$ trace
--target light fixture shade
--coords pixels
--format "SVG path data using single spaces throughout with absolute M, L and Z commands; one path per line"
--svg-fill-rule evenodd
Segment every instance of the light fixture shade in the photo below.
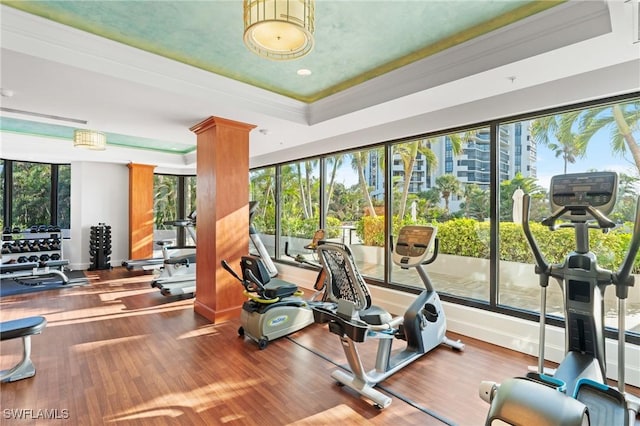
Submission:
M 314 43 L 313 35 L 314 29 L 314 0 L 244 0 L 244 42 L 250 50 L 262 57 L 275 60 L 290 60 L 299 58 L 310 52 Z
M 74 147 L 80 147 L 87 148 L 93 150 L 105 150 L 106 146 L 106 136 L 104 133 L 91 130 L 82 129 L 78 129 L 74 131 Z

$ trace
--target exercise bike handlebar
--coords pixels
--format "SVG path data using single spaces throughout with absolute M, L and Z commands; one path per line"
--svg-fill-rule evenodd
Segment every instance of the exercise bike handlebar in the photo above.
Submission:
M 427 265 L 433 263 L 436 259 L 438 255 L 439 247 L 439 241 L 438 237 L 435 237 L 434 242 L 434 246 L 432 254 L 430 257 L 422 262 L 423 265 Z
M 287 241 L 286 240 L 284 249 L 285 255 L 291 258 L 295 261 L 299 263 L 308 265 L 312 267 L 317 270 L 323 268 L 320 264 L 312 262 L 308 260 L 301 255 L 299 255 L 295 256 L 289 253 L 289 242 Z
M 616 292 L 618 297 L 623 299 L 627 298 L 629 286 L 630 287 L 634 285 L 634 278 L 631 272 L 635 259 L 640 248 L 640 198 L 638 198 L 636 206 L 634 225 L 631 242 L 626 256 L 618 272 L 613 275 L 613 280 L 616 285 Z
M 244 282 L 230 266 L 226 260 L 222 260 L 221 262 L 221 266 L 229 273 L 239 281 L 242 283 Z

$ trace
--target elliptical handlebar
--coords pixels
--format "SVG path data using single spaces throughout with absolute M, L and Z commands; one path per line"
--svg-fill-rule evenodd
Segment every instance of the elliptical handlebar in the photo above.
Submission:
M 613 281 L 616 286 L 616 293 L 618 298 L 626 299 L 628 295 L 628 288 L 634 285 L 634 278 L 631 272 L 637 254 L 640 248 L 640 198 L 637 199 L 634 226 L 631 241 L 627 254 L 620 268 L 617 273 L 613 274 Z
M 550 268 L 548 263 L 544 257 L 532 233 L 529 225 L 530 209 L 530 194 L 524 194 L 522 201 L 523 205 L 522 212 L 523 213 L 522 222 L 523 230 L 536 261 L 536 271 L 540 276 L 540 282 L 541 286 L 546 287 L 548 284 L 548 280 Z
M 598 210 L 592 206 L 564 206 L 555 212 L 549 217 L 544 219 L 541 223 L 553 230 L 557 229 L 556 220 L 558 219 L 566 213 L 572 212 L 575 210 L 583 210 L 594 218 L 598 223 L 598 228 L 605 230 L 610 228 L 614 228 L 616 224 Z

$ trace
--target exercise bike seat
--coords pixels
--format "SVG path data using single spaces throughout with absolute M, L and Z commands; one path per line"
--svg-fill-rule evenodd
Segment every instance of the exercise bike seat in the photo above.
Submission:
M 243 274 L 243 283 L 247 291 L 258 293 L 260 297 L 269 300 L 288 297 L 294 295 L 298 290 L 298 286 L 294 284 L 275 278 L 271 278 L 265 266 L 259 257 L 248 255 L 250 256 L 242 256 L 241 261 L 241 266 Z M 248 288 L 251 285 L 256 288 Z
M 332 291 L 338 302 L 336 308 L 314 307 L 314 321 L 318 323 L 330 322 L 329 328 L 331 332 L 340 336 L 346 336 L 356 342 L 364 342 L 368 331 L 373 327 L 379 329 L 386 324 L 390 330 L 393 326 L 393 318 L 390 313 L 380 307 L 371 304 L 371 296 L 367 286 L 356 266 L 350 248 L 344 244 L 324 242 L 318 246 L 320 258 L 328 276 Z
M 264 296 L 268 299 L 282 298 L 291 296 L 295 294 L 298 290 L 298 286 L 276 278 L 272 278 L 264 287 Z

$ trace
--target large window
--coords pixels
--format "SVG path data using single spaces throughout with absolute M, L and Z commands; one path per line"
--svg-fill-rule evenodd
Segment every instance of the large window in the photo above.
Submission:
M 325 230 L 327 239 L 341 242 L 350 245 L 359 268 L 363 275 L 384 281 L 384 249 L 385 245 L 384 228 L 385 196 L 384 149 L 370 149 L 332 155 L 326 158 L 325 163 Z
M 249 180 L 250 184 L 250 200 L 256 203 L 251 219 L 251 225 L 258 234 L 263 244 L 271 256 L 275 257 L 276 214 L 276 194 L 277 190 L 276 179 L 276 167 L 266 168 L 250 172 Z M 254 247 L 250 247 L 251 252 L 257 251 Z
M 609 216 L 619 225 L 608 234 L 592 229 L 589 236 L 592 249 L 596 255 L 599 266 L 617 272 L 628 245 L 637 199 L 640 193 L 640 152 L 638 146 L 640 139 L 640 102 L 634 101 L 591 107 L 568 112 L 537 117 L 528 122 L 516 123 L 522 127 L 521 144 L 537 146 L 522 157 L 523 164 L 536 164 L 534 171 L 515 175 L 501 182 L 500 189 L 501 208 L 500 247 L 501 260 L 500 269 L 499 303 L 511 307 L 537 311 L 539 307 L 539 288 L 537 276 L 533 272 L 533 259 L 527 246 L 515 238 L 520 233 L 518 205 L 513 206 L 514 195 L 518 189 L 531 194 L 532 200 L 530 211 L 532 231 L 538 240 L 543 253 L 549 262 L 559 263 L 567 253 L 575 249 L 575 232 L 571 227 L 552 231 L 540 224 L 541 219 L 551 214 L 548 195 L 551 176 L 592 171 L 614 171 L 618 173 L 619 185 L 616 206 Z M 627 304 L 627 328 L 640 333 L 640 293 L 635 285 L 631 289 Z M 551 280 L 547 296 L 547 311 L 550 316 L 560 317 L 564 315 L 562 293 L 556 282 Z M 617 327 L 617 304 L 613 288 L 605 292 L 605 323 L 612 328 Z M 640 273 L 640 256 L 636 262 L 635 273 Z M 530 140 L 526 140 L 525 129 L 530 133 Z M 522 263 L 530 265 L 523 270 Z
M 478 153 L 488 151 L 489 140 L 480 136 L 488 134 L 488 129 L 475 129 L 464 132 L 435 136 L 392 144 L 392 155 L 394 159 L 393 181 L 391 186 L 393 222 L 393 235 L 397 235 L 403 225 L 422 224 L 436 227 L 439 246 L 439 253 L 435 262 L 428 266 L 429 275 L 435 288 L 441 293 L 487 302 L 489 298 L 490 279 L 489 248 L 489 198 L 488 183 L 476 181 L 477 173 L 488 167 L 488 157 L 486 163 Z M 391 282 L 422 289 L 424 285 L 415 268 L 403 269 L 394 264 L 391 269 Z
M 550 213 L 547 192 L 551 175 L 596 170 L 610 170 L 618 172 L 620 187 L 616 207 L 611 216 L 620 226 L 608 234 L 592 231 L 592 248 L 602 266 L 615 271 L 619 266 L 629 243 L 631 225 L 640 188 L 640 100 L 629 98 L 625 102 L 584 104 L 563 111 L 495 121 L 477 126 L 380 144 L 362 150 L 327 154 L 321 157 L 252 170 L 252 181 L 267 176 L 280 176 L 280 192 L 268 216 L 270 223 L 282 225 L 269 228 L 281 243 L 277 258 L 281 258 L 284 242 L 288 240 L 297 251 L 304 252 L 303 244 L 310 239 L 317 225 L 325 228 L 326 238 L 350 244 L 362 274 L 375 284 L 413 292 L 423 286 L 416 271 L 402 269 L 393 265 L 387 252 L 389 239 L 405 224 L 432 224 L 438 228 L 439 252 L 437 259 L 426 268 L 437 290 L 449 300 L 532 319 L 540 312 L 540 289 L 530 250 L 523 235 L 518 213 L 522 192 L 531 194 L 531 224 L 549 261 L 558 262 L 573 248 L 574 240 L 570 228 L 551 232 L 538 223 Z M 640 333 L 640 286 L 635 285 L 627 301 L 627 323 L 634 340 Z M 547 313 L 557 325 L 563 316 L 561 288 L 552 279 L 548 291 Z M 616 308 L 613 290 L 608 290 L 605 297 L 606 324 L 615 329 Z M 264 197 L 270 193 L 252 182 L 252 198 Z M 639 255 L 633 273 L 640 274 Z
M 23 230 L 35 225 L 55 225 L 65 229 L 70 228 L 70 165 L 49 164 L 7 160 L 2 160 L 2 227 L 18 228 Z
M 189 231 L 184 226 L 176 226 L 175 220 L 185 219 L 191 216 L 195 210 L 196 194 L 195 184 L 196 180 L 194 176 L 184 176 L 156 174 L 154 178 L 154 241 L 172 240 L 175 245 L 182 246 L 194 246 L 195 244 Z M 156 250 L 161 249 L 157 245 Z M 193 228 L 191 232 L 196 232 Z
M 280 220 L 281 231 L 280 238 L 280 256 L 282 256 L 287 246 L 292 254 L 302 251 L 305 245 L 309 244 L 315 233 L 320 227 L 320 167 L 318 158 L 285 165 L 280 168 L 280 195 L 281 211 L 287 213 L 281 215 Z

